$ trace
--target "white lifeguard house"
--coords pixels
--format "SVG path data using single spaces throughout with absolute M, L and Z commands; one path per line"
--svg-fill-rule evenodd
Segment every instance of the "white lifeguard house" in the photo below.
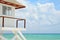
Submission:
M 8 30 L 8 31 L 11 31 L 16 35 L 12 40 L 27 40 L 24 37 L 21 32 L 20 32 L 21 30 L 25 30 L 26 29 L 26 19 L 21 19 L 21 18 L 15 18 L 15 11 L 16 9 L 25 8 L 25 6 L 17 2 L 16 0 L 0 0 L 0 38 L 1 38 L 1 40 L 3 40 L 3 39 L 6 40 L 1 36 L 3 32 L 3 31 L 7 31 Z M 24 25 L 24 28 L 20 28 L 20 27 L 18 27 L 18 23 L 19 21 L 24 21 L 24 24 L 23 24 Z M 21 37 L 19 37 L 18 33 L 20 34 Z M 17 21 L 15 22 L 15 21 Z M 17 38 L 16 37 L 17 37 Z M 16 39 L 15 39 L 16 38 Z

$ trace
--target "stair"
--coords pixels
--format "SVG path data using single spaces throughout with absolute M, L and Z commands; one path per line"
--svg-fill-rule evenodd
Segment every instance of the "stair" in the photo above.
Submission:
M 15 34 L 15 37 L 12 38 L 12 40 L 26 40 L 26 39 L 20 31 L 17 32 L 15 31 L 12 32 Z

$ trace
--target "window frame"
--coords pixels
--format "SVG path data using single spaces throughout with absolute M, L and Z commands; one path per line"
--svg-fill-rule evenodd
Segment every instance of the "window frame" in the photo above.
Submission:
M 2 6 L 2 15 L 11 16 L 12 16 L 12 7 L 7 6 L 3 5 Z M 7 11 L 4 15 L 3 9 L 4 11 L 3 7 L 7 8 L 4 10 L 8 10 Z M 11 8 L 10 11 L 10 13 L 8 9 Z

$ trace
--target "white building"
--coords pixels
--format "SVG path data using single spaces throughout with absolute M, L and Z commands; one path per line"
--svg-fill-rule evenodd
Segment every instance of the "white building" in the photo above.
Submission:
M 20 8 L 25 8 L 26 7 L 19 3 L 16 0 L 2 0 L 0 1 L 0 27 L 4 27 L 5 28 L 6 27 L 14 28 L 15 27 L 15 28 L 18 26 L 18 23 L 16 23 L 16 25 L 15 25 L 15 20 L 17 22 L 17 20 L 19 20 L 19 18 L 15 18 L 15 10 Z M 22 20 L 25 20 L 25 19 L 22 19 Z M 25 25 L 25 24 L 24 24 Z M 15 26 L 16 26 L 16 27 Z
M 25 6 L 19 3 L 15 0 L 0 0 L 0 30 L 7 30 L 14 31 L 15 29 L 15 33 L 17 29 L 18 31 L 21 30 L 25 29 L 26 27 L 25 28 L 26 24 L 26 20 L 25 19 L 15 18 L 15 11 L 16 9 L 25 8 Z M 24 21 L 24 28 L 19 28 L 18 25 L 18 21 L 19 21 L 22 20 Z M 16 24 L 15 22 L 16 20 Z

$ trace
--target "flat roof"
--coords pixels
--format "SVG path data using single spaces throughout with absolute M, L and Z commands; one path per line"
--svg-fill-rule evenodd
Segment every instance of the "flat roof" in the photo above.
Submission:
M 25 6 L 15 0 L 0 0 L 0 3 L 12 6 L 16 7 L 15 8 L 15 9 L 24 8 L 25 8 Z

